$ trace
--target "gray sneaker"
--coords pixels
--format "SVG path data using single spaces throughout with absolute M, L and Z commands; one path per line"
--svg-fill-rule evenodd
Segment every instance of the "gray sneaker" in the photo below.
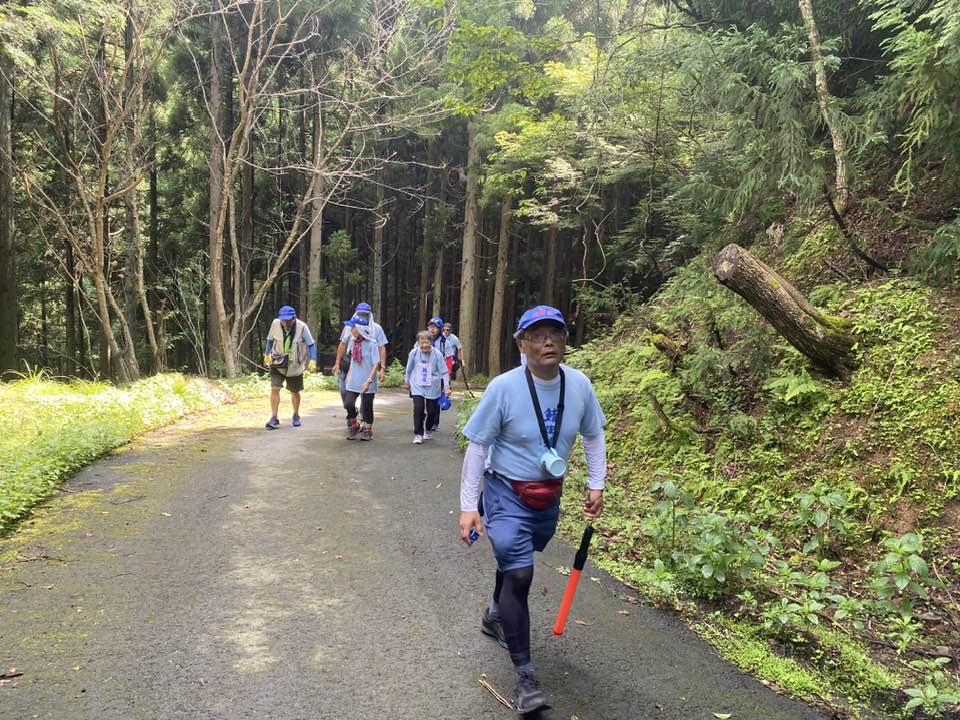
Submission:
M 517 712 L 521 715 L 527 715 L 549 708 L 545 694 L 540 688 L 539 683 L 533 671 L 518 670 L 516 677 L 518 698 L 517 699 Z
M 481 627 L 481 632 L 496 640 L 500 646 L 507 649 L 508 647 L 500 618 L 491 614 L 488 607 L 485 607 L 482 614 Z
M 352 424 L 348 426 L 348 430 L 346 436 L 346 440 L 354 440 L 358 436 L 360 432 L 360 428 L 359 424 Z

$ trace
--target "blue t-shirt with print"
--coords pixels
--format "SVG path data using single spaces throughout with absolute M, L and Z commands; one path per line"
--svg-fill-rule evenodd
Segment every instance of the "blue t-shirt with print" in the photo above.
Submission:
M 476 409 L 463 430 L 464 435 L 473 442 L 490 447 L 489 464 L 492 469 L 510 480 L 543 480 L 551 478 L 540 466 L 540 457 L 546 449 L 529 392 L 524 367 L 519 367 L 498 376 L 488 385 Z M 578 370 L 562 365 L 565 378 L 564 412 L 556 452 L 566 460 L 579 432 L 582 436 L 595 437 L 601 434 L 606 421 L 589 379 Z M 544 381 L 533 377 L 548 434 L 552 440 L 556 423 L 560 389 L 560 378 Z
M 440 351 L 432 347 L 428 353 L 424 353 L 417 347 L 410 352 L 406 366 L 405 377 L 410 386 L 410 395 L 418 395 L 428 399 L 439 399 L 442 389 L 442 376 L 448 374 L 448 370 Z
M 379 348 L 375 340 L 365 340 L 361 341 L 351 336 L 347 346 L 346 353 L 351 359 L 351 363 L 345 379 L 345 389 L 351 392 L 361 393 L 363 385 L 369 378 L 375 364 L 379 362 Z M 356 360 L 353 356 L 353 349 L 356 342 L 361 342 L 361 360 Z M 366 393 L 377 393 L 377 379 L 375 375 L 368 388 Z

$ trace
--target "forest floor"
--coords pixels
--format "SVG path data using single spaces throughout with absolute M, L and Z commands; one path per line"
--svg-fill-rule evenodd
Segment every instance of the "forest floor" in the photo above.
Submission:
M 452 437 L 452 412 L 434 440 L 421 446 L 410 445 L 409 402 L 402 392 L 388 391 L 378 397 L 375 441 L 346 443 L 341 412 L 332 393 L 306 393 L 303 428 L 264 432 L 266 399 L 241 402 L 149 434 L 80 472 L 0 545 L 0 699 L 4 718 L 375 718 L 490 718 L 512 716 L 479 681 L 483 678 L 509 698 L 513 691 L 509 659 L 502 649 L 479 632 L 479 615 L 491 589 L 492 556 L 486 541 L 468 550 L 456 535 L 460 456 Z M 601 571 L 588 569 L 564 637 L 555 638 L 550 630 L 574 550 L 556 541 L 539 557 L 532 601 L 533 647 L 542 682 L 555 708 L 544 717 L 568 720 L 658 719 L 812 720 L 820 715 L 802 704 L 780 696 L 727 663 L 671 613 L 641 606 L 633 593 Z

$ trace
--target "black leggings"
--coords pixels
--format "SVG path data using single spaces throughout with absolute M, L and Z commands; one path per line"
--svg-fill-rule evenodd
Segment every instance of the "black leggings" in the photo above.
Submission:
M 372 425 L 374 421 L 374 413 L 373 409 L 375 394 L 371 393 L 362 394 L 349 391 L 345 391 L 343 399 L 343 405 L 347 413 L 347 419 L 352 422 L 356 419 L 358 414 L 356 405 L 358 397 L 361 399 L 361 406 L 360 410 L 361 420 L 367 424 Z
M 530 624 L 528 598 L 534 571 L 533 565 L 504 572 L 497 571 L 494 599 L 498 603 L 500 617 L 511 658 L 516 667 L 530 662 Z
M 413 395 L 413 408 L 414 430 L 415 435 L 424 435 L 424 422 L 426 421 L 426 428 L 431 428 L 439 423 L 439 416 L 440 412 L 438 399 L 429 399 L 419 395 Z

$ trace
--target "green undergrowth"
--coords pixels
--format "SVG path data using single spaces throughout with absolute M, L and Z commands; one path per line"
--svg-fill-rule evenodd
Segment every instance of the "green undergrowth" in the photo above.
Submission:
M 271 390 L 271 382 L 269 374 L 256 374 L 252 373 L 235 379 L 220 379 L 216 383 L 226 389 L 237 398 L 254 398 L 268 396 Z M 338 390 L 338 381 L 336 377 L 317 373 L 304 373 L 304 392 L 328 390 Z
M 77 380 L 65 382 L 51 380 L 42 374 L 32 375 L 11 383 L 0 383 L 0 421 L 5 429 L 0 439 L 0 534 L 7 532 L 65 479 L 87 464 L 142 433 L 168 424 L 190 413 L 212 409 L 235 399 L 268 396 L 270 391 L 269 377 L 253 375 L 214 383 L 204 379 L 169 373 L 148 378 L 126 386 L 118 387 L 105 383 Z M 305 377 L 305 391 L 337 389 L 335 378 L 314 374 Z
M 753 309 L 715 281 L 705 257 L 686 265 L 636 316 L 622 318 L 610 335 L 569 354 L 568 362 L 590 375 L 606 413 L 610 476 L 592 560 L 644 593 L 650 601 L 681 611 L 723 655 L 779 688 L 842 713 L 870 717 L 957 717 L 957 660 L 960 650 L 956 587 L 960 587 L 960 391 L 960 302 L 908 278 L 857 285 L 819 285 L 810 290 L 810 300 L 856 335 L 859 366 L 846 381 L 819 376 Z M 581 492 L 564 494 L 561 534 L 574 542 L 582 530 Z M 579 486 L 584 470 L 575 453 L 570 487 Z M 791 279 L 800 259 L 790 256 L 779 268 Z M 798 252 L 809 253 L 808 241 L 796 240 Z M 472 407 L 464 404 L 460 427 Z

